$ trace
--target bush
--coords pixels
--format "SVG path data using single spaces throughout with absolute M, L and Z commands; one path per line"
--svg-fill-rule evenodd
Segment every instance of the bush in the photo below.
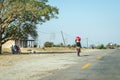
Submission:
M 106 49 L 102 43 L 101 45 L 99 45 L 95 48 L 100 49 Z
M 34 45 L 34 48 L 38 47 L 36 46 L 38 45 Z
M 44 47 L 53 47 L 54 43 L 52 42 L 45 42 L 44 45 Z

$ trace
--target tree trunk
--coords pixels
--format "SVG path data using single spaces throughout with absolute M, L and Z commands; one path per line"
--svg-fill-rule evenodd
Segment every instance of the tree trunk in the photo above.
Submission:
M 2 45 L 0 43 L 0 54 L 2 54 Z
M 0 54 L 2 54 L 2 43 L 1 45 L 2 39 L 2 32 L 0 27 Z

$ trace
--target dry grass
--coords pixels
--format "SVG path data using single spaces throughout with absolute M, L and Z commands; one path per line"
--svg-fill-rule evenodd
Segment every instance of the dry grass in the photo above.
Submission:
M 34 51 L 39 52 L 75 52 L 75 48 L 61 47 L 54 47 L 50 48 L 21 48 L 21 52 L 24 53 L 29 53 Z M 3 53 L 11 53 L 11 49 L 9 48 L 4 48 L 2 49 Z
M 24 53 L 30 53 L 31 51 L 31 53 L 35 51 L 38 52 L 57 52 L 55 53 L 60 52 L 76 52 L 76 49 L 75 48 L 61 47 L 53 47 L 49 48 L 21 48 L 21 52 Z M 4 48 L 2 49 L 3 53 L 11 53 L 11 49 L 9 48 Z M 83 49 L 82 47 L 82 51 L 93 51 L 94 50 L 95 51 L 97 49 Z

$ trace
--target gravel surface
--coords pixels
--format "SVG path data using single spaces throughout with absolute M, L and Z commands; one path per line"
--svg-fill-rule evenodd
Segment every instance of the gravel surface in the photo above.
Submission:
M 24 54 L 12 55 L 0 55 L 0 80 L 38 80 L 47 76 L 51 75 L 53 71 L 59 70 L 67 68 L 72 65 L 77 63 L 77 61 L 81 59 L 80 58 L 79 56 L 78 58 L 76 53 L 61 53 L 57 54 L 57 53 L 55 54 L 26 54 L 22 55 Z M 90 54 L 94 51 L 85 51 L 81 53 L 83 54 L 86 55 Z

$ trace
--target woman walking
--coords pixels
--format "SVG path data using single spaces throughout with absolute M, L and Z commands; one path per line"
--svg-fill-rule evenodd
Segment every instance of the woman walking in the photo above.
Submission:
M 78 35 L 75 40 L 76 44 L 77 56 L 80 56 L 81 48 L 81 42 L 80 44 L 81 39 Z

